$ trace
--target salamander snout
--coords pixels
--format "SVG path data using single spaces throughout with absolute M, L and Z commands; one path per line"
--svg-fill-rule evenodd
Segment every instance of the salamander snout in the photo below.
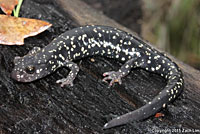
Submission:
M 32 80 L 29 74 L 28 74 L 24 71 L 19 71 L 14 69 L 11 73 L 11 77 L 15 80 L 21 82 L 29 82 L 33 81 L 33 78 Z

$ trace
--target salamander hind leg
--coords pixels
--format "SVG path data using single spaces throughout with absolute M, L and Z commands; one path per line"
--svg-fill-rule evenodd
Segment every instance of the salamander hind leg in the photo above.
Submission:
M 105 83 L 107 80 L 111 80 L 109 86 L 111 86 L 116 82 L 118 82 L 120 84 L 122 83 L 121 78 L 127 75 L 130 71 L 132 67 L 135 67 L 133 64 L 136 59 L 134 58 L 129 60 L 117 71 L 114 71 L 106 72 L 102 75 L 105 77 L 103 80 Z
M 68 75 L 67 78 L 64 78 L 56 81 L 56 83 L 60 83 L 61 87 L 66 86 L 64 85 L 68 85 L 73 86 L 73 82 L 79 71 L 79 69 L 78 65 L 70 61 L 66 61 L 65 64 L 65 66 L 69 68 L 71 70 Z

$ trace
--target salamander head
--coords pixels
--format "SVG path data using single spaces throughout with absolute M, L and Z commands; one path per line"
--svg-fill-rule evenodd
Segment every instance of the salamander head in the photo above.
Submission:
M 38 63 L 39 60 L 36 58 L 32 56 L 26 55 L 28 56 L 20 57 L 15 57 L 14 64 L 15 62 L 15 66 L 11 74 L 11 77 L 16 80 L 22 82 L 30 82 L 41 78 L 49 74 L 47 66 L 45 63 Z
M 54 70 L 52 70 L 52 66 L 49 62 L 53 63 L 52 62 L 50 56 L 46 55 L 41 52 L 40 53 L 36 53 L 39 49 L 36 51 L 37 48 L 35 48 L 26 55 L 22 57 L 15 57 L 14 62 L 15 66 L 11 74 L 11 77 L 16 80 L 22 82 L 30 82 L 44 77 L 57 69 L 57 65 L 54 64 Z

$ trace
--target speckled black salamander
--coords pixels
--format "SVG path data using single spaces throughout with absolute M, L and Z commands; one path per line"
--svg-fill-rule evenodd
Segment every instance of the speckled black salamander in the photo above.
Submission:
M 94 55 L 98 55 L 117 59 L 125 63 L 118 71 L 105 72 L 103 75 L 106 76 L 103 80 L 111 80 L 110 85 L 117 81 L 121 84 L 121 78 L 125 76 L 130 72 L 131 68 L 135 68 L 137 67 L 145 69 L 145 70 L 159 74 L 167 80 L 167 84 L 165 88 L 151 101 L 137 110 L 131 112 L 113 119 L 104 125 L 104 128 L 108 128 L 120 125 L 125 124 L 131 121 L 145 119 L 159 111 L 163 107 L 164 107 L 170 102 L 174 100 L 181 91 L 184 83 L 181 71 L 177 65 L 168 58 L 156 50 L 147 45 L 139 40 L 138 40 L 131 35 L 125 32 L 115 28 L 104 26 L 86 26 L 73 29 L 62 34 L 58 37 L 54 39 L 51 43 L 42 49 L 36 47 L 23 57 L 15 57 L 14 64 L 15 62 L 15 67 L 12 72 L 12 77 L 18 81 L 25 82 L 30 82 L 41 78 L 53 72 L 58 68 L 64 66 L 70 68 L 71 70 L 67 78 L 62 79 L 57 81 L 57 83 L 61 83 L 61 86 L 68 85 L 73 85 L 73 81 L 75 78 L 80 68 L 71 60 L 76 60 L 85 57 Z

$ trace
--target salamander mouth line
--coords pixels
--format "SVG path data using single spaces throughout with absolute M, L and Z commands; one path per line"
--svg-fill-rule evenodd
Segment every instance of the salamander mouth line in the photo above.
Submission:
M 141 68 L 152 73 L 156 73 L 160 75 L 166 79 L 167 83 L 166 87 L 152 100 L 143 106 L 133 111 L 113 119 L 104 125 L 104 129 L 106 129 L 117 126 L 122 125 L 134 121 L 143 120 L 155 114 L 171 102 L 176 99 L 181 92 L 183 88 L 184 84 L 182 73 L 178 65 L 169 58 L 145 43 L 141 40 L 137 39 L 130 34 L 116 28 L 105 26 L 97 26 L 93 25 L 89 26 L 80 27 L 67 31 L 59 36 L 53 40 L 50 44 L 43 48 L 34 47 L 28 54 L 22 57 L 16 57 L 14 61 L 15 66 L 11 74 L 11 77 L 16 80 L 22 82 L 29 82 L 40 79 L 54 72 L 61 67 L 66 67 L 70 69 L 70 71 L 67 77 L 56 81 L 56 83 L 60 83 L 61 87 L 66 86 L 73 86 L 73 82 L 79 71 L 79 68 L 77 64 L 72 61 L 95 55 L 116 59 L 124 63 L 118 71 L 114 71 L 106 72 L 102 75 L 104 76 L 103 81 L 110 81 L 109 86 L 112 86 L 115 82 L 122 83 L 121 79 L 129 74 L 130 70 L 136 68 Z

